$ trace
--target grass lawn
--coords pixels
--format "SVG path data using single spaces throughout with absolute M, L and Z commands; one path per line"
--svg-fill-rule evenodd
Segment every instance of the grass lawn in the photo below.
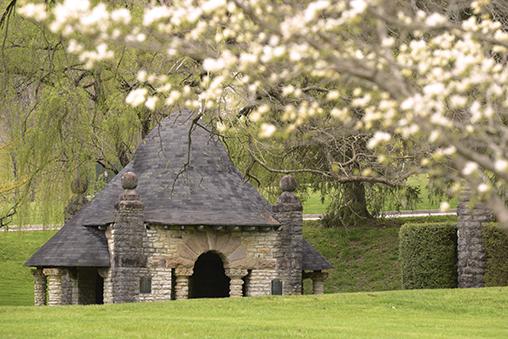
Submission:
M 0 233 L 0 263 L 1 267 L 0 274 L 0 306 L 5 305 L 33 305 L 33 279 L 29 268 L 23 265 L 26 260 L 43 244 L 56 232 L 54 231 L 40 231 L 38 232 L 4 232 Z
M 214 338 L 245 337 L 250 338 L 309 337 L 337 338 L 342 337 L 403 338 L 441 337 L 448 338 L 494 337 L 508 338 L 508 288 L 488 288 L 480 289 L 424 290 L 337 294 L 318 296 L 270 297 L 230 299 L 201 299 L 153 303 L 98 306 L 30 307 L 0 307 L 0 338 L 40 337 L 45 338 L 90 338 L 165 337 Z
M 324 256 L 329 260 L 334 267 L 325 283 L 325 290 L 332 293 L 337 292 L 393 290 L 401 288 L 400 271 L 398 260 L 398 235 L 399 229 L 398 225 L 393 227 L 332 228 L 321 228 L 318 221 L 306 221 L 304 225 L 304 237 Z

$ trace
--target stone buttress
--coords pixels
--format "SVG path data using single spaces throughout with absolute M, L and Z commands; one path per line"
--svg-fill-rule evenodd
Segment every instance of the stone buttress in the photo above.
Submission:
M 106 232 L 110 254 L 110 268 L 104 274 L 104 303 L 117 303 L 138 301 L 139 297 L 140 283 L 140 276 L 142 269 L 146 267 L 146 257 L 143 250 L 143 239 L 145 231 L 144 222 L 144 207 L 136 191 L 137 183 L 137 176 L 131 172 L 126 172 L 122 178 L 122 186 L 124 190 L 117 205 L 118 209 L 116 218 L 114 223 L 109 226 Z
M 302 231 L 303 217 L 302 212 L 303 208 L 301 203 L 294 193 L 297 186 L 297 181 L 291 176 L 287 175 L 281 178 L 280 185 L 282 192 L 276 204 L 273 208 L 274 217 L 280 222 L 281 226 L 279 233 L 280 248 L 277 258 L 277 270 L 282 281 L 282 293 L 289 295 L 302 293 L 302 269 L 303 236 Z

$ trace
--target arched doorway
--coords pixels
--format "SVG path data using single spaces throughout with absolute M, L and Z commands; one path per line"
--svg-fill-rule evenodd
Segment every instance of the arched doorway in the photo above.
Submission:
M 229 297 L 230 278 L 225 275 L 224 265 L 220 256 L 211 250 L 199 256 L 195 263 L 194 267 L 193 274 L 190 278 L 189 294 L 190 298 L 212 298 Z

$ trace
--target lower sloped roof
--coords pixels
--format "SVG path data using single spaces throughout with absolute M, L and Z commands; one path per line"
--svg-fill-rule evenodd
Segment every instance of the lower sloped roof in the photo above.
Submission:
M 323 270 L 332 268 L 332 265 L 310 244 L 305 240 L 303 240 L 303 256 L 302 269 L 305 271 L 312 271 Z
M 82 213 L 87 207 L 86 205 L 82 210 L 66 222 L 64 226 L 26 262 L 26 266 L 57 267 L 109 267 L 109 253 L 106 238 L 104 232 L 92 227 L 86 227 L 82 225 Z

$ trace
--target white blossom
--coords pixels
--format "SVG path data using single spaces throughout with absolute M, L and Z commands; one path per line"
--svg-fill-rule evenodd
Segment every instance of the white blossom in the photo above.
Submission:
M 445 24 L 446 22 L 447 24 L 447 18 L 444 16 L 438 13 L 434 13 L 432 14 L 426 18 L 425 22 L 427 26 L 433 27 Z
M 19 14 L 28 18 L 31 18 L 37 21 L 41 21 L 45 20 L 48 16 L 46 10 L 46 5 L 44 4 L 38 4 L 28 3 L 17 10 Z
M 447 212 L 450 208 L 450 204 L 448 202 L 444 201 L 440 203 L 440 211 L 443 212 Z
M 367 146 L 369 149 L 373 149 L 374 148 L 379 144 L 384 142 L 388 142 L 391 138 L 391 135 L 388 133 L 380 131 L 377 131 L 372 138 L 368 141 Z
M 462 174 L 466 176 L 469 176 L 478 170 L 479 166 L 476 162 L 467 162 L 464 167 L 462 171 Z
M 260 127 L 260 129 L 259 136 L 262 138 L 268 138 L 272 136 L 275 132 L 277 128 L 272 124 L 266 123 L 262 123 Z
M 131 19 L 131 15 L 129 10 L 125 8 L 122 8 L 114 10 L 111 13 L 111 19 L 115 22 L 121 23 L 126 25 L 130 23 Z
M 156 96 L 151 96 L 146 100 L 145 105 L 148 109 L 152 111 L 155 110 L 157 104 L 159 100 L 160 99 Z
M 126 98 L 126 103 L 134 107 L 136 107 L 144 103 L 145 102 L 148 91 L 146 88 L 137 88 L 139 89 L 132 90 L 128 95 Z
M 483 183 L 479 185 L 478 186 L 477 188 L 480 193 L 485 193 L 490 191 L 491 190 L 491 186 L 487 184 Z
M 496 171 L 503 172 L 507 172 L 508 170 L 508 161 L 503 159 L 500 159 L 495 162 L 494 166 L 496 170 Z

